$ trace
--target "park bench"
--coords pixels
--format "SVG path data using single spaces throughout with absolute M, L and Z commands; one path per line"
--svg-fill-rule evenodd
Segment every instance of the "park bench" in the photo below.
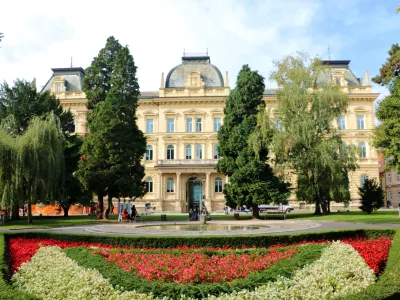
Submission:
M 285 221 L 287 217 L 291 210 L 291 209 L 288 208 L 284 206 L 274 206 L 264 205 L 260 205 L 259 208 L 259 214 L 265 214 L 265 220 L 268 217 L 266 216 L 275 214 L 282 215 Z

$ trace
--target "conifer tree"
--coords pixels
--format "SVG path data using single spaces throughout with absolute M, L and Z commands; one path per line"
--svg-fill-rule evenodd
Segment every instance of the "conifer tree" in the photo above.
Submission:
M 282 203 L 286 202 L 289 195 L 287 185 L 279 178 L 274 174 L 272 169 L 268 163 L 268 145 L 255 151 L 249 142 L 251 134 L 255 131 L 257 124 L 257 114 L 259 110 L 265 110 L 265 105 L 262 98 L 265 86 L 264 79 L 257 71 L 253 71 L 246 65 L 244 65 L 238 75 L 237 80 L 236 87 L 232 92 L 227 99 L 224 111 L 224 123 L 218 133 L 219 146 L 218 148 L 221 158 L 217 165 L 217 171 L 229 176 L 229 183 L 225 184 L 224 192 L 228 205 L 232 207 L 238 205 L 245 205 L 253 208 L 253 216 L 258 218 L 258 205 L 273 202 L 278 203 Z
M 138 103 L 139 87 L 136 77 L 136 66 L 127 46 L 123 47 L 111 36 L 107 41 L 105 48 L 100 51 L 98 56 L 93 61 L 92 65 L 87 69 L 84 84 L 84 89 L 88 99 L 88 107 L 94 110 L 88 114 L 88 125 L 90 133 L 84 142 L 82 150 L 83 158 L 80 163 L 78 175 L 90 190 L 97 194 L 98 198 L 100 214 L 104 212 L 103 197 L 108 194 L 108 209 L 111 207 L 112 197 L 141 197 L 144 193 L 144 186 L 142 180 L 144 176 L 144 167 L 140 163 L 145 151 L 146 140 L 143 134 L 139 129 L 136 122 L 136 111 Z M 105 218 L 108 214 L 108 210 L 103 214 Z
M 361 205 L 359 208 L 364 212 L 370 214 L 374 211 L 384 206 L 384 199 L 383 190 L 379 183 L 378 183 L 376 179 L 371 179 L 367 178 L 363 183 L 362 187 L 359 187 L 359 194 L 361 197 Z

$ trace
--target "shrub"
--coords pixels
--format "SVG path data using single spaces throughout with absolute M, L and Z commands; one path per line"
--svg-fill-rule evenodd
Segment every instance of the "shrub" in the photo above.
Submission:
M 371 179 L 367 178 L 363 183 L 362 187 L 359 187 L 359 194 L 361 197 L 361 204 L 362 204 L 359 208 L 363 211 L 369 214 L 374 210 L 381 208 L 383 206 L 384 202 L 383 190 L 379 183 L 375 179 Z

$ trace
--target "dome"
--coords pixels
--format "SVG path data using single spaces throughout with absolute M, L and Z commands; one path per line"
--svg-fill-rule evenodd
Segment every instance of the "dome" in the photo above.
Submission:
M 215 66 L 210 63 L 210 56 L 183 56 L 181 64 L 171 69 L 167 76 L 166 81 L 165 88 L 184 88 L 189 77 L 192 72 L 200 72 L 200 76 L 203 82 L 205 88 L 224 87 L 224 83 L 222 75 L 219 69 Z

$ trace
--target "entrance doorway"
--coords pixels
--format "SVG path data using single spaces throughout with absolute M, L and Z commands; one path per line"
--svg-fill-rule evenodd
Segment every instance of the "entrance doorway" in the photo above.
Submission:
M 192 207 L 192 210 L 195 205 L 198 209 L 199 207 L 203 197 L 202 184 L 202 182 L 200 178 L 196 177 L 192 177 L 187 180 L 186 198 L 186 205 L 187 213 Z

